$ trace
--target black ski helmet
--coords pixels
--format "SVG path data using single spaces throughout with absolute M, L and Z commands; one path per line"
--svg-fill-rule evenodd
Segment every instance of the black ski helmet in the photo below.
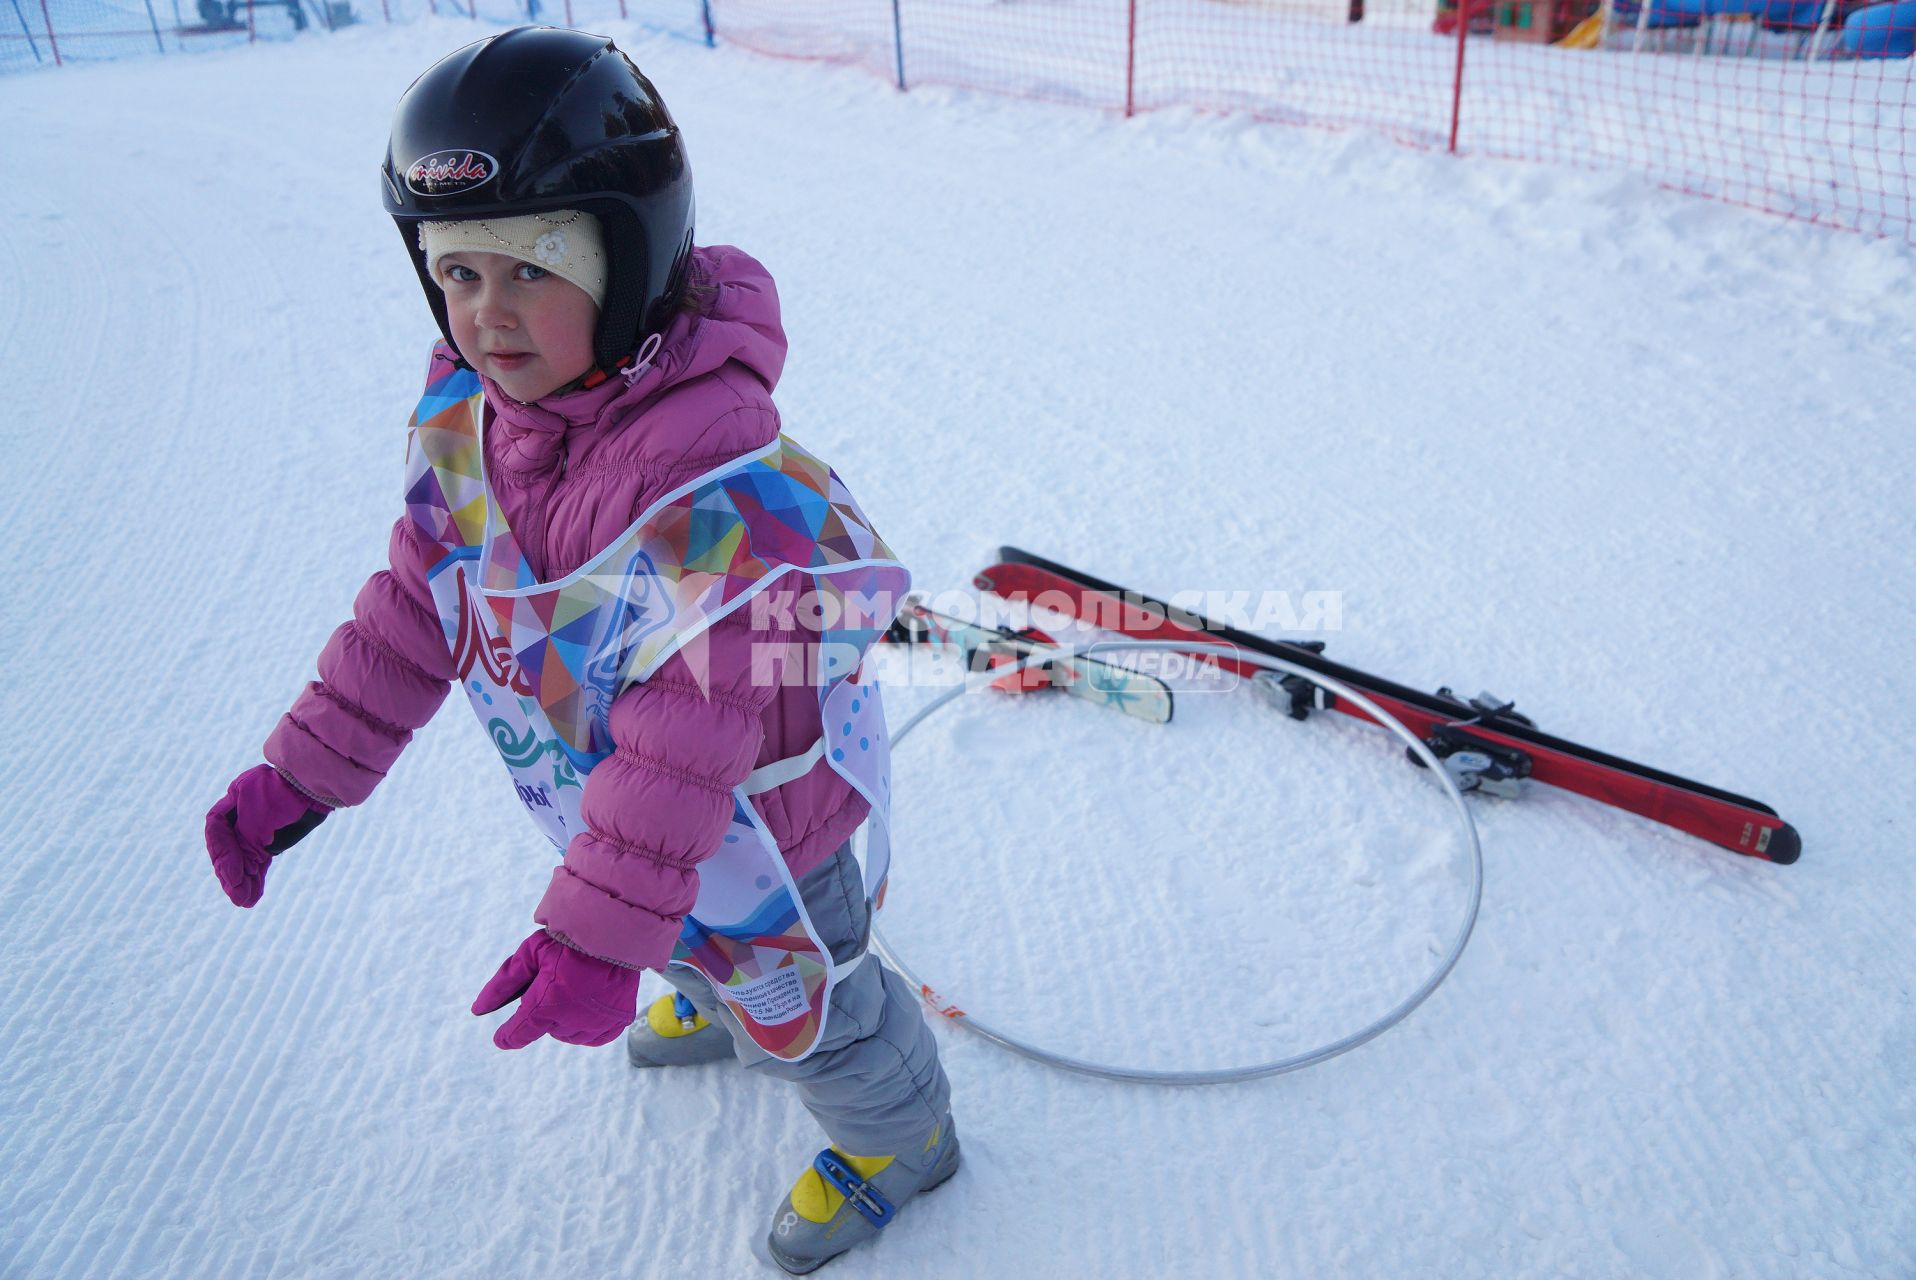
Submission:
M 521 27 L 464 46 L 436 62 L 407 89 L 396 108 L 383 175 L 385 209 L 394 217 L 441 330 L 452 344 L 443 293 L 430 276 L 418 238 L 418 222 L 515 216 L 571 208 L 593 213 L 602 223 L 608 260 L 606 291 L 593 347 L 600 370 L 616 369 L 648 335 L 664 331 L 682 294 L 692 246 L 694 207 L 692 178 L 680 134 L 653 85 L 607 37 L 556 28 Z

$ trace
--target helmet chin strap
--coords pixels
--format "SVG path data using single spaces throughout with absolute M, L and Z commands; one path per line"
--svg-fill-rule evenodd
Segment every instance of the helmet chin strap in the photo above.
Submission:
M 594 368 L 582 377 L 579 383 L 580 389 L 589 389 L 601 385 L 614 373 L 621 373 L 628 385 L 644 373 L 649 367 L 662 343 L 662 334 L 655 333 L 647 337 L 636 354 L 628 354 L 615 363 L 611 369 Z

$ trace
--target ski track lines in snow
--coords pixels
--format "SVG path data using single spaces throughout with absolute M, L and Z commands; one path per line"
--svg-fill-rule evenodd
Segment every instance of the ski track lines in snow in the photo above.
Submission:
M 98 1266 L 111 1275 L 146 1271 L 166 1257 L 197 1189 L 181 1168 L 217 1167 L 274 1136 L 261 1113 L 294 1049 L 273 1031 L 298 1022 L 300 941 L 282 940 L 237 974 L 230 943 L 200 953 L 175 929 L 155 929 L 140 907 L 167 899 L 172 882 L 190 880 L 194 901 L 214 888 L 205 868 L 158 855 L 155 831 L 189 831 L 207 800 L 204 777 L 177 769 L 163 724 L 236 725 L 256 744 L 259 697 L 221 698 L 222 644 L 254 645 L 271 615 L 222 596 L 220 585 L 244 576 L 256 538 L 211 546 L 177 534 L 194 520 L 213 481 L 234 447 L 298 462 L 314 398 L 296 392 L 304 370 L 257 337 L 259 312 L 275 312 L 288 300 L 287 244 L 264 244 L 254 211 L 199 196 L 178 204 L 58 202 L 44 218 L 19 294 L 33 300 L 18 351 L 50 389 L 20 457 L 52 473 L 21 485 L 40 500 L 20 507 L 11 563 L 44 565 L 48 547 L 89 555 L 63 575 L 71 589 L 46 594 L 38 621 L 68 642 L 56 647 L 108 679 L 83 685 L 63 680 L 28 682 L 31 722 L 88 727 L 66 802 L 50 787 L 42 848 L 17 863 L 6 894 L 43 904 L 15 916 L 39 945 L 27 961 L 45 975 L 25 1001 L 10 1004 L 4 1043 L 23 1047 L 62 1021 L 61 1005 L 77 997 L 89 1005 L 67 1028 L 109 1030 L 111 1035 L 55 1037 L 41 1049 L 63 1067 L 34 1080 L 43 1107 L 62 1100 L 83 1113 L 62 1127 L 69 1166 L 40 1147 L 48 1131 L 15 1126 L 6 1167 L 68 1177 L 40 1203 L 72 1208 L 46 1261 L 74 1275 Z M 187 150 L 209 165 L 259 149 L 249 133 L 197 121 L 170 124 L 188 135 Z M 276 1054 L 229 1073 L 208 1060 L 207 1029 L 233 1027 Z M 157 157 L 136 186 L 150 195 L 173 186 Z M 299 936 L 348 936 L 344 920 L 318 920 Z M 159 343 L 177 366 L 155 371 L 139 358 Z M 234 398 L 244 404 L 238 437 L 222 430 Z M 266 1000 L 232 1002 L 233 990 L 255 984 Z M 148 1118 L 192 1123 L 191 1131 L 157 1130 Z M 76 450 L 90 465 L 66 465 Z
M 18 458 L 33 470 L 9 478 L 37 500 L 10 505 L 10 564 L 61 566 L 60 589 L 41 594 L 37 622 L 87 647 L 64 654 L 12 688 L 28 696 L 31 721 L 86 729 L 81 739 L 55 734 L 74 754 L 67 794 L 51 788 L 38 827 L 46 844 L 14 863 L 5 897 L 28 945 L 0 1035 L 9 1044 L 35 1044 L 18 1023 L 70 999 L 87 1007 L 79 1021 L 136 1033 L 135 1039 L 56 1039 L 44 1047 L 66 1070 L 43 1079 L 60 1093 L 92 1080 L 98 1123 L 67 1130 L 84 1148 L 64 1189 L 86 1201 L 65 1239 L 77 1262 L 112 1266 L 119 1224 L 97 1202 L 126 1192 L 125 1171 L 154 1175 L 204 1150 L 201 1135 L 171 1133 L 172 1147 L 135 1146 L 150 1139 L 127 1119 L 169 1095 L 207 1130 L 250 1104 L 263 1081 L 243 1081 L 228 1107 L 216 1095 L 235 1083 L 193 1068 L 206 1045 L 163 1032 L 225 1002 L 217 983 L 166 983 L 167 972 L 190 962 L 173 936 L 149 932 L 139 907 L 162 900 L 181 863 L 154 856 L 135 814 L 184 814 L 202 800 L 196 778 L 181 778 L 162 761 L 172 748 L 149 728 L 173 718 L 183 695 L 203 707 L 219 700 L 194 674 L 196 644 L 175 642 L 233 626 L 188 589 L 206 560 L 193 540 L 163 534 L 193 516 L 177 501 L 181 491 L 206 493 L 215 474 L 194 468 L 205 452 L 199 354 L 248 346 L 231 322 L 254 327 L 264 260 L 244 221 L 218 235 L 218 262 L 199 242 L 189 247 L 164 204 L 72 202 L 36 208 L 38 233 L 13 280 L 29 304 L 12 352 L 48 386 Z M 288 423 L 291 400 L 282 376 L 246 391 L 262 422 Z M 184 374 L 152 375 L 139 356 L 181 337 L 188 357 Z M 78 922 L 93 926 L 78 971 L 71 964 Z M 149 310 L 114 306 L 131 288 L 148 290 Z M 7 1150 L 10 1170 L 34 1165 L 26 1150 Z M 123 520 L 100 538 L 99 515 Z M 12 1129 L 16 1140 L 32 1142 L 34 1129 Z M 104 963 L 145 960 L 128 972 Z M 188 124 L 195 147 L 210 140 Z
M 779 399 L 789 430 L 836 462 L 930 590 L 961 585 L 1005 539 L 1152 592 L 1273 587 L 1346 593 L 1332 656 L 1422 685 L 1493 686 L 1566 735 L 1774 801 L 1807 838 L 1799 867 L 1761 867 L 1559 792 L 1479 806 L 1488 876 L 1480 930 L 1451 981 L 1397 1031 L 1324 1067 L 1238 1089 L 1146 1090 L 1058 1075 L 941 1025 L 967 1167 L 837 1275 L 1887 1277 L 1916 1275 L 1916 1032 L 1900 735 L 1909 715 L 1913 451 L 1897 410 L 1916 388 L 1916 260 L 1908 251 L 1651 192 L 1637 180 L 1419 155 L 1372 142 L 1171 112 L 1132 122 L 940 89 L 900 96 L 877 78 L 622 33 L 673 103 L 698 163 L 703 240 L 744 245 L 777 273 L 794 347 Z M 429 1276 L 759 1274 L 767 1212 L 819 1142 L 790 1091 L 725 1066 L 639 1077 L 616 1049 L 496 1051 L 466 1004 L 523 935 L 549 865 L 460 707 L 423 734 L 368 806 L 332 819 L 280 866 L 255 911 L 226 907 L 197 847 L 202 812 L 256 748 L 384 549 L 427 328 L 372 184 L 393 96 L 470 24 L 423 24 L 250 51 L 8 78 L 0 328 L 16 392 L 0 553 L 55 589 L 16 598 L 6 683 L 13 722 L 41 735 L 8 807 L 0 1045 L 0 1275 Z M 1239 695 L 1190 695 L 1165 730 L 1066 703 L 956 707 L 900 749 L 902 838 L 886 934 L 926 978 L 985 1017 L 1070 1051 L 1163 1067 L 1255 1061 L 1343 1034 L 1409 990 L 1454 928 L 1463 877 L 1434 792 L 1377 733 L 1329 716 L 1296 726 Z M 84 195 L 108 138 L 123 200 Z

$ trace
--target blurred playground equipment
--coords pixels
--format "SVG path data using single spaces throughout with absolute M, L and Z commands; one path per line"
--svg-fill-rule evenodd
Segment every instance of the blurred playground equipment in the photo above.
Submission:
M 1768 48 L 1791 56 L 1909 57 L 1916 48 L 1916 0 L 1871 3 L 1866 0 L 1640 0 L 1582 0 L 1579 19 L 1559 32 L 1552 26 L 1551 42 L 1561 47 L 1585 49 L 1624 48 L 1632 52 L 1667 50 L 1669 32 L 1684 32 L 1690 52 L 1751 56 L 1769 36 Z M 1498 21 L 1497 35 L 1505 36 L 1505 22 Z

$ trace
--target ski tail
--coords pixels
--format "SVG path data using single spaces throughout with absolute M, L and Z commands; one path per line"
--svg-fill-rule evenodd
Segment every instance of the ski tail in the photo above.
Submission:
M 1156 677 L 1092 658 L 1061 656 L 1039 663 L 994 685 L 1012 693 L 1055 688 L 1069 695 L 1156 725 L 1170 722 L 1175 706 L 1171 689 Z M 979 672 L 1017 664 L 1060 648 L 1042 633 L 1017 633 L 950 616 L 930 608 L 918 597 L 909 597 L 886 635 L 894 643 L 926 643 L 954 653 L 969 671 Z

